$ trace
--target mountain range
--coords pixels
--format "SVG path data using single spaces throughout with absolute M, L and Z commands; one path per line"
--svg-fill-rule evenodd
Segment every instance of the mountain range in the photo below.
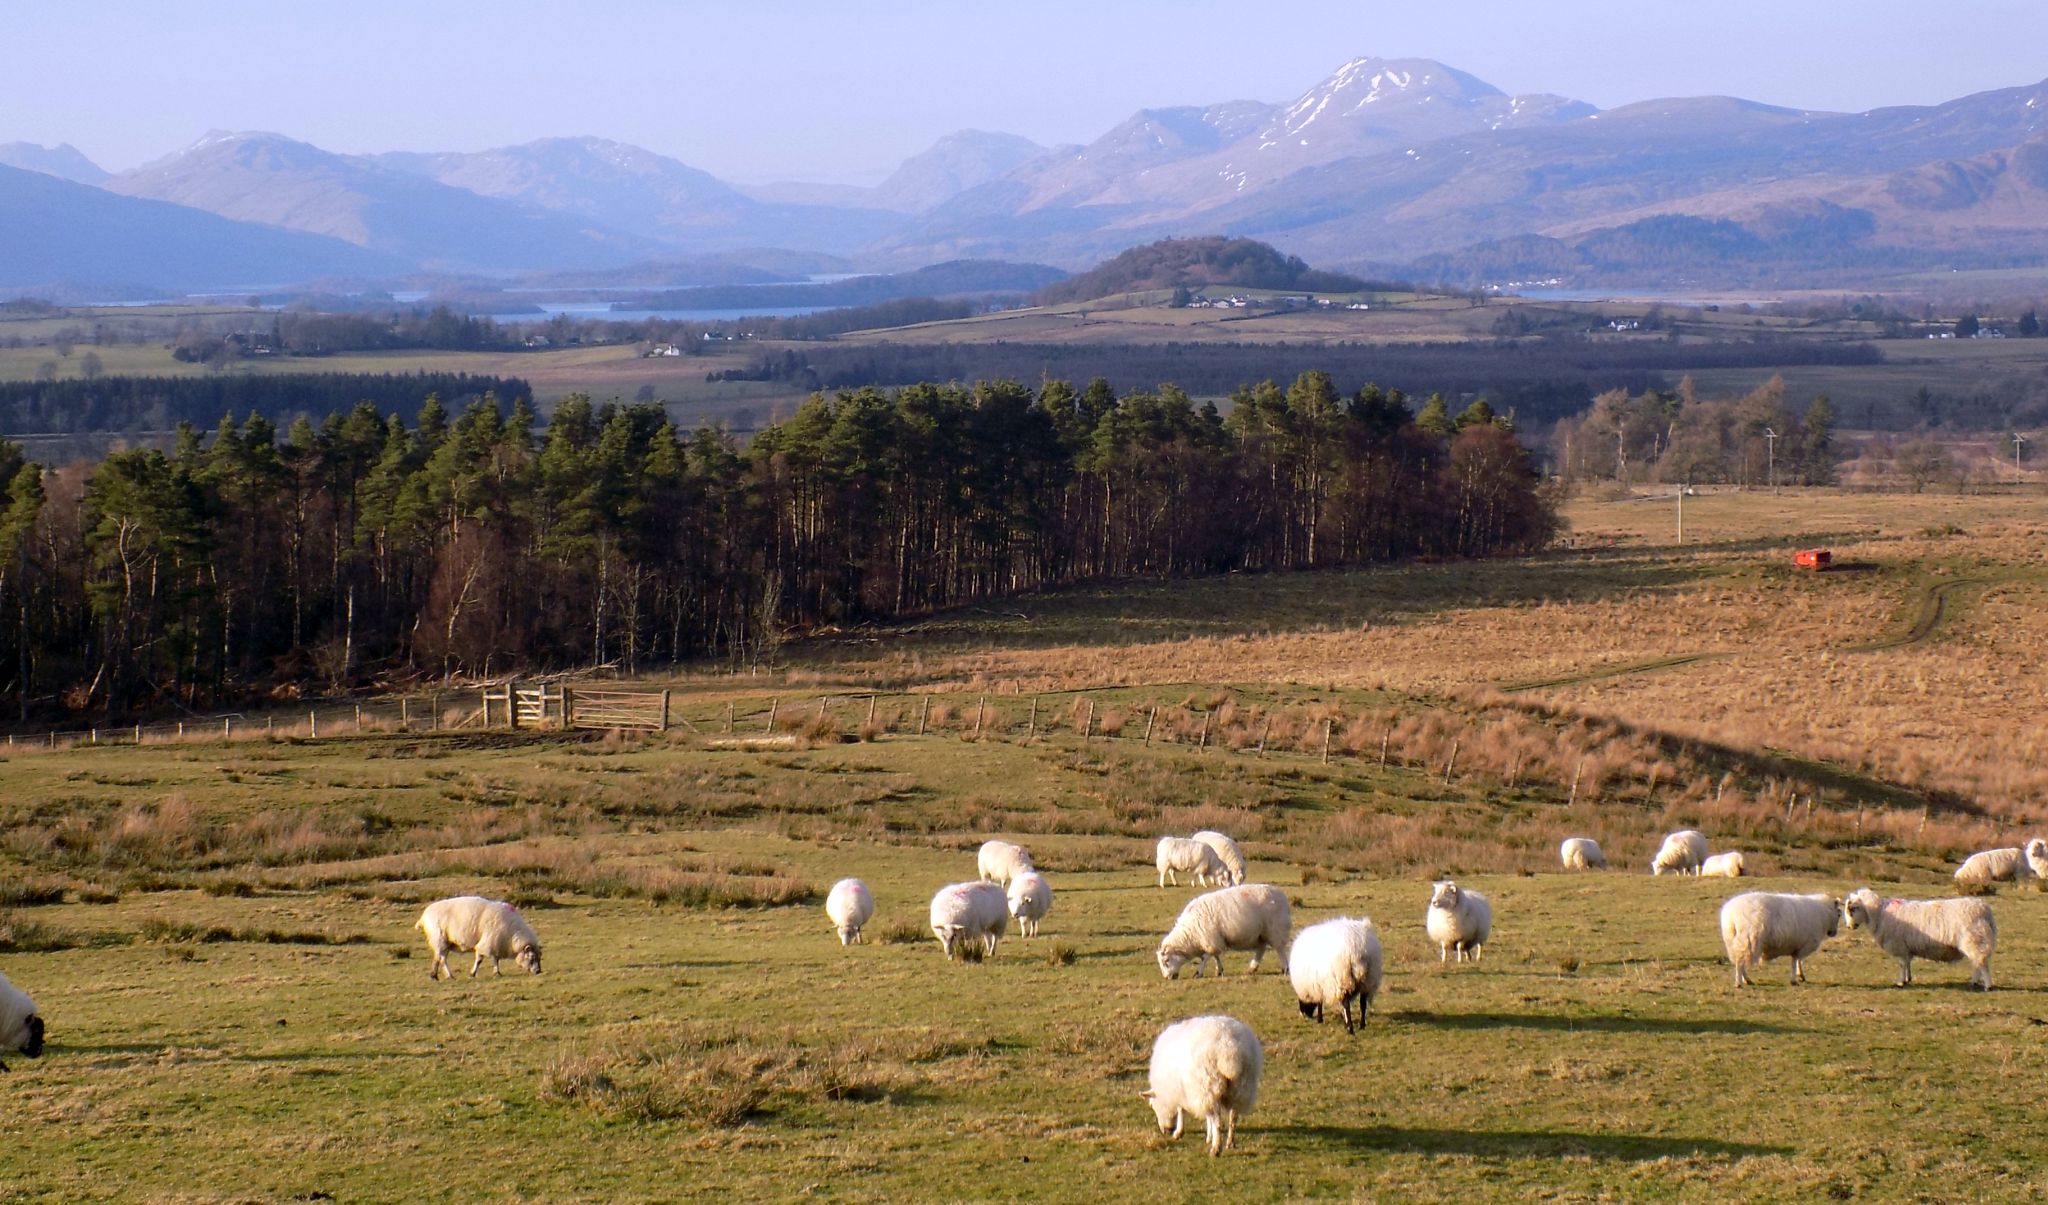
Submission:
M 1558 95 L 1511 95 L 1434 60 L 1360 58 L 1285 103 L 1242 100 L 1140 111 L 1087 144 L 1045 148 L 1012 134 L 962 130 L 905 162 L 873 189 L 789 183 L 744 188 L 646 149 L 596 138 L 553 138 L 477 152 L 337 154 L 277 134 L 216 132 L 157 162 L 109 176 L 69 146 L 0 145 L 0 165 L 107 194 L 182 208 L 118 211 L 94 203 L 34 210 L 35 229 L 53 249 L 92 247 L 118 219 L 131 259 L 0 260 L 0 289 L 57 280 L 199 289 L 257 277 L 268 282 L 384 272 L 490 275 L 614 271 L 645 263 L 767 263 L 769 251 L 833 256 L 864 270 L 898 270 L 966 258 L 1042 262 L 1075 269 L 1164 236 L 1251 236 L 1322 267 L 1486 285 L 1535 280 L 1644 286 L 1874 284 L 1914 271 L 2048 266 L 2048 83 L 1989 91 L 1940 104 L 1844 113 L 1798 110 L 1717 96 L 1653 100 L 1606 110 Z M 200 238 L 241 242 L 237 273 L 204 269 L 208 259 L 174 243 Z M 7 227 L 18 222 L 16 181 L 0 197 Z M 213 227 L 164 216 L 193 210 L 234 224 Z

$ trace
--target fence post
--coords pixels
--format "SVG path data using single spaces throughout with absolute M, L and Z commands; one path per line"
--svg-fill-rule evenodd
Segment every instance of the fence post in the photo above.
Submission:
M 232 717 L 223 717 L 223 741 L 231 739 Z
M 1455 738 L 1447 763 L 1443 781 L 1446 786 L 1450 783 L 1460 746 L 1460 740 Z
M 482 718 L 482 727 L 487 730 L 490 728 L 490 715 L 489 706 L 491 699 L 489 688 L 487 687 L 481 690 Z
M 438 692 L 432 692 L 430 696 L 430 730 L 435 731 L 440 730 L 442 709 Z
M 1095 716 L 1095 705 L 1092 699 L 1084 699 L 1086 709 L 1082 734 L 1084 745 L 1089 741 L 1092 733 L 1093 720 Z
M 773 734 L 779 702 L 779 698 L 771 698 L 771 704 L 765 730 L 768 734 Z
M 1575 768 L 1568 798 L 1568 806 L 1575 804 L 1582 772 L 1584 759 L 1580 758 Z
M 567 731 L 573 727 L 574 698 L 572 688 L 565 685 L 560 689 L 560 717 L 562 730 Z
M 1035 738 L 1036 716 L 1039 703 L 1039 697 L 1034 695 L 1031 704 L 1027 729 L 1027 741 Z
M 317 709 L 309 709 L 309 738 L 318 738 L 317 721 Z
M 735 704 L 729 700 L 728 705 L 727 714 L 724 726 L 724 733 L 729 735 L 733 732 L 735 713 Z
M 1392 728 L 1390 724 L 1383 737 L 1379 760 L 1379 768 L 1384 768 L 1387 764 Z
M 362 732 L 362 708 L 359 703 L 354 706 L 355 720 L 355 727 L 358 734 Z
M 1325 723 L 1325 732 L 1322 744 L 1321 762 L 1326 765 L 1329 760 L 1333 723 L 1332 719 L 1326 718 Z
M 506 725 L 508 731 L 516 731 L 518 727 L 518 713 L 517 678 L 508 678 L 505 685 L 506 710 L 507 716 Z
M 923 696 L 917 732 L 917 736 L 925 736 L 930 706 L 930 695 Z
M 1271 717 L 1270 713 L 1265 717 L 1257 747 L 1257 755 L 1261 757 L 1265 755 L 1267 740 L 1270 731 Z
M 177 724 L 177 736 L 182 739 L 185 735 L 185 722 L 181 720 Z
M 97 736 L 97 728 L 95 727 L 90 732 L 91 743 L 96 745 L 98 743 Z
M 134 743 L 139 746 L 142 738 L 142 727 L 139 723 L 134 726 Z
M 986 696 L 982 695 L 979 700 L 977 710 L 977 716 L 973 736 L 977 741 L 981 738 L 985 716 Z
M 865 723 L 865 727 L 872 730 L 875 719 L 877 703 L 877 695 L 871 694 Z
M 1202 725 L 1198 741 L 1198 752 L 1205 752 L 1212 714 L 1212 712 L 1204 711 Z
M 665 731 L 670 726 L 671 692 L 668 688 L 661 691 L 661 710 L 660 714 L 661 730 Z
M 1151 744 L 1157 708 L 1155 704 L 1148 708 L 1148 714 L 1143 743 L 1147 748 Z
M 401 709 L 400 721 L 401 723 L 401 731 L 409 731 L 409 701 L 408 697 L 402 696 L 400 701 Z

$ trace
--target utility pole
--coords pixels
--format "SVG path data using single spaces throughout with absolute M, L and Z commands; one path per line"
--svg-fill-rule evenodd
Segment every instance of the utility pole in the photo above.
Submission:
M 1687 487 L 1682 482 L 1678 487 L 1676 495 L 1677 501 L 1677 544 L 1683 546 L 1683 500 Z
M 1771 428 L 1766 426 L 1761 433 L 1766 437 L 1769 468 L 1769 478 L 1770 488 L 1775 492 L 1775 460 L 1774 456 L 1775 440 L 1779 435 Z
M 2015 463 L 2016 469 L 2021 467 L 2023 446 L 2026 441 L 2026 437 L 2016 431 L 2011 437 L 2015 448 Z

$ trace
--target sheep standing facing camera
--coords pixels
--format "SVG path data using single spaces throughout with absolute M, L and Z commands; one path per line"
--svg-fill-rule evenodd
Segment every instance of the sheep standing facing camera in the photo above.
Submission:
M 848 878 L 835 883 L 828 896 L 825 906 L 827 914 L 844 946 L 860 941 L 862 929 L 874 915 L 874 902 L 870 891 L 860 879 Z
M 1447 880 L 1434 884 L 1426 919 L 1427 934 L 1440 948 L 1440 961 L 1449 961 L 1454 951 L 1459 962 L 1465 961 L 1469 952 L 1472 961 L 1479 961 L 1491 932 L 1492 912 L 1490 901 L 1483 895 Z
M 1053 901 L 1053 892 L 1045 878 L 1034 870 L 1021 874 L 1010 882 L 1008 893 L 1009 911 L 1018 923 L 1021 937 L 1034 937 L 1038 935 L 1040 923 L 1049 912 Z
M 1181 1134 L 1185 1114 L 1203 1118 L 1208 1151 L 1212 1157 L 1233 1146 L 1236 1122 L 1254 1108 L 1263 1067 L 1263 1049 L 1251 1027 L 1231 1016 L 1212 1015 L 1189 1018 L 1166 1027 L 1155 1041 L 1149 1067 L 1149 1089 L 1142 1094 L 1152 1108 L 1160 1131 L 1176 1140 Z
M 470 974 L 473 978 L 488 957 L 495 975 L 500 973 L 499 960 L 513 957 L 520 967 L 537 976 L 541 971 L 541 946 L 535 933 L 513 905 L 477 896 L 464 896 L 440 900 L 428 905 L 417 922 L 433 955 L 429 978 L 454 977 L 445 960 L 449 950 L 476 953 Z

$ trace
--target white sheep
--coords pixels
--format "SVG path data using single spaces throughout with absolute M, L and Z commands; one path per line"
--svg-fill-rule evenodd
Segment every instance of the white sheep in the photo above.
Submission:
M 1165 1028 L 1155 1041 L 1149 1067 L 1149 1090 L 1141 1093 L 1151 1106 L 1161 1132 L 1176 1140 L 1181 1135 L 1184 1114 L 1202 1117 L 1210 1156 L 1232 1147 L 1237 1120 L 1253 1111 L 1263 1064 L 1263 1048 L 1253 1031 L 1243 1022 L 1230 1016 L 1210 1015 L 1181 1020 Z
M 1862 887 L 1843 900 L 1843 919 L 1850 929 L 1867 928 L 1880 947 L 1900 962 L 1899 987 L 1912 983 L 1911 962 L 1916 957 L 1943 962 L 1970 960 L 1973 970 L 1970 983 L 1987 991 L 1991 988 L 1991 960 L 1996 944 L 1996 925 L 1990 904 L 1981 898 L 1955 898 L 1915 901 L 1879 897 L 1872 889 Z
M 1156 846 L 1155 859 L 1159 887 L 1163 888 L 1170 882 L 1178 884 L 1177 874 L 1187 874 L 1198 884 L 1204 885 L 1222 881 L 1226 873 L 1225 865 L 1213 847 L 1198 840 L 1168 836 L 1161 838 Z
M 1803 963 L 1826 939 L 1839 933 L 1840 902 L 1825 893 L 1797 894 L 1750 892 L 1731 897 L 1720 909 L 1720 925 L 1726 953 L 1734 969 L 1735 986 L 1747 986 L 1749 968 L 1779 957 L 1792 958 L 1792 983 L 1804 983 Z
M 490 960 L 495 974 L 500 974 L 499 959 L 514 958 L 520 967 L 537 976 L 541 971 L 541 946 L 535 933 L 513 905 L 477 896 L 464 896 L 440 900 L 428 905 L 414 926 L 422 931 L 433 957 L 429 978 L 453 977 L 445 959 L 448 951 L 476 952 L 470 976 L 475 977 L 486 957 Z
M 1594 839 L 1583 837 L 1572 837 L 1564 840 L 1560 846 L 1560 861 L 1565 870 L 1605 869 L 1607 865 L 1602 849 Z
M 847 877 L 834 884 L 825 903 L 825 910 L 836 931 L 843 947 L 861 940 L 862 929 L 874 915 L 874 902 L 871 892 L 861 880 Z
M 1668 835 L 1653 860 L 1651 868 L 1653 875 L 1661 875 L 1666 872 L 1698 874 L 1701 866 L 1708 854 L 1708 844 L 1705 835 L 1695 830 L 1682 830 Z
M 17 1053 L 31 1059 L 40 1057 L 44 1044 L 45 1026 L 35 1001 L 0 974 L 0 1054 Z M 5 1070 L 4 1064 L 0 1064 L 0 1070 Z
M 1726 877 L 1731 878 L 1742 877 L 1747 873 L 1745 855 L 1738 851 L 1730 851 L 1708 856 L 1701 864 L 1698 872 L 1701 877 Z
M 1969 856 L 1953 875 L 1958 884 L 1969 886 L 1982 886 L 1997 882 L 2023 883 L 2036 878 L 2048 878 L 2048 845 L 2036 837 L 2025 848 L 2007 847 L 1977 852 Z
M 1208 846 L 1215 851 L 1224 868 L 1224 885 L 1239 885 L 1246 881 L 1248 863 L 1237 842 L 1227 835 L 1211 830 L 1203 830 L 1193 834 L 1192 839 Z
M 1022 873 L 1010 882 L 1008 893 L 1009 913 L 1018 923 L 1021 936 L 1037 937 L 1040 923 L 1049 912 L 1053 901 L 1053 892 L 1045 878 L 1035 871 Z
M 970 881 L 943 886 L 933 897 L 930 908 L 930 926 L 948 958 L 953 957 L 966 941 L 979 938 L 983 956 L 993 956 L 1010 920 L 1007 896 L 1003 888 L 987 881 Z
M 1474 962 L 1479 961 L 1490 932 L 1492 913 L 1490 902 L 1482 893 L 1459 887 L 1454 881 L 1446 880 L 1434 884 L 1426 918 L 1426 929 L 1429 939 L 1440 946 L 1440 961 L 1448 961 L 1454 951 L 1459 962 L 1465 961 L 1468 953 Z
M 1310 925 L 1295 936 L 1287 957 L 1289 976 L 1302 1014 L 1321 1024 L 1326 1007 L 1333 1002 L 1340 1007 L 1348 1034 L 1365 1025 L 1369 1009 L 1383 978 L 1383 949 L 1371 919 L 1335 918 Z M 1357 1022 L 1353 1023 L 1352 1006 L 1354 998 L 1358 1004 Z
M 1280 953 L 1285 971 L 1285 952 L 1291 927 L 1291 909 L 1285 893 L 1270 885 L 1247 884 L 1210 891 L 1189 901 L 1158 948 L 1156 958 L 1164 977 L 1173 980 L 1190 957 L 1196 959 L 1196 977 L 1200 977 L 1209 958 L 1214 957 L 1219 978 L 1223 973 L 1222 953 L 1226 951 L 1250 950 L 1253 954 L 1247 971 L 1255 973 L 1267 948 Z
M 1035 869 L 1030 854 L 1022 846 L 999 840 L 989 840 L 981 846 L 978 853 L 978 873 L 982 880 L 996 883 L 1006 887 L 1016 875 Z

